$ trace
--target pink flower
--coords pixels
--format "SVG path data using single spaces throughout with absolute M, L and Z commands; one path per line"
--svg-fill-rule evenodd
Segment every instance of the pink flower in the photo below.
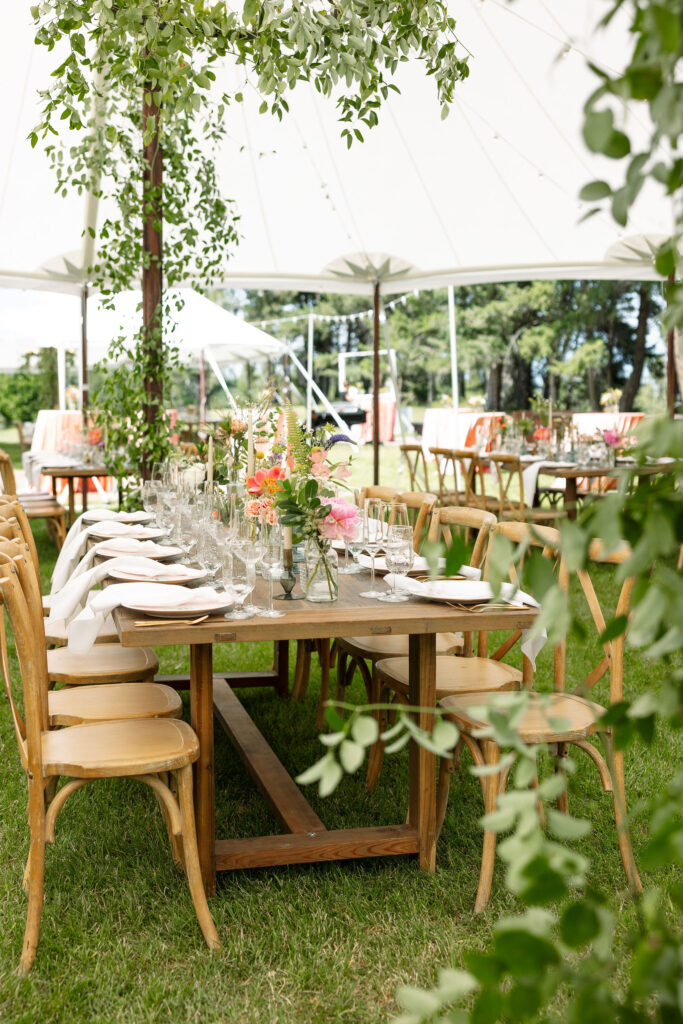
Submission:
M 322 449 L 313 449 L 311 453 L 311 474 L 315 477 L 326 479 L 330 476 L 331 469 L 326 463 L 327 453 Z
M 333 499 L 329 504 L 329 513 L 319 524 L 320 533 L 326 540 L 349 540 L 356 536 L 359 522 L 359 511 L 356 506 L 342 499 Z
M 338 479 L 348 479 L 351 475 L 351 470 L 348 463 L 341 463 L 337 466 L 335 474 Z
M 285 475 L 285 471 L 280 467 L 275 466 L 267 470 L 261 469 L 257 470 L 253 476 L 247 478 L 246 483 L 247 489 L 250 494 L 258 495 L 266 493 L 273 494 L 282 489 L 279 482 Z
M 616 448 L 621 445 L 621 438 L 619 434 L 616 430 L 608 430 L 603 431 L 603 438 L 605 443 L 610 447 Z
M 275 526 L 277 523 L 277 511 L 275 507 L 273 507 L 272 502 L 269 502 L 266 508 L 262 510 L 262 517 L 264 522 L 269 526 Z
M 253 499 L 245 503 L 245 513 L 249 518 L 258 519 L 261 514 L 261 502 L 257 499 Z

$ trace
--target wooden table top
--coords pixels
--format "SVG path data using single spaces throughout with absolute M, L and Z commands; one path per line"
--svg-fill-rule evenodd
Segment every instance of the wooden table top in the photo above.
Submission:
M 106 467 L 89 464 L 81 464 L 83 465 L 56 466 L 52 467 L 48 466 L 41 467 L 41 475 L 58 477 L 63 478 L 76 477 L 76 478 L 109 476 L 110 472 Z
M 247 620 L 231 620 L 219 614 L 192 626 L 174 624 L 173 620 L 158 619 L 158 626 L 135 627 L 134 621 L 148 621 L 146 616 L 121 608 L 115 610 L 114 615 L 123 646 L 168 646 L 176 644 L 204 644 L 230 642 L 328 638 L 338 636 L 421 634 L 451 631 L 529 629 L 539 611 L 530 607 L 473 612 L 418 598 L 393 604 L 359 597 L 360 592 L 369 589 L 369 574 L 339 575 L 339 598 L 336 602 L 312 603 L 305 600 L 275 602 L 275 607 L 285 612 L 283 617 L 272 619 L 257 616 Z M 253 596 L 255 603 L 262 606 L 267 602 L 267 582 L 259 578 Z M 280 589 L 275 582 L 276 595 Z
M 547 475 L 566 479 L 608 477 L 625 471 L 636 470 L 638 475 L 651 475 L 664 472 L 670 472 L 676 467 L 677 463 L 675 459 L 639 464 L 635 462 L 618 462 L 614 466 L 603 465 L 594 463 L 586 464 L 575 463 L 562 465 L 551 465 L 555 458 L 547 456 L 535 456 L 531 458 L 522 456 L 521 460 L 523 469 L 537 462 L 548 463 L 541 468 L 541 475 Z M 485 463 L 491 462 L 490 454 L 481 455 L 481 461 Z

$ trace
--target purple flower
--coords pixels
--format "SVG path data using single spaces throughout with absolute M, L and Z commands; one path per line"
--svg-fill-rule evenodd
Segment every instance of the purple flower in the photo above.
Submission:
M 338 433 L 330 436 L 324 443 L 324 447 L 327 451 L 334 445 L 340 442 L 350 443 L 353 444 L 352 440 L 346 435 L 342 433 Z

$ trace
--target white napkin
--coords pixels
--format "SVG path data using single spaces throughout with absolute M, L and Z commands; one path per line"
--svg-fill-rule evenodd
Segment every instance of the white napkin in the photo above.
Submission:
M 524 501 L 527 506 L 532 507 L 536 491 L 538 475 L 546 469 L 561 467 L 567 467 L 575 465 L 573 462 L 567 462 L 547 460 L 540 460 L 529 463 L 522 471 L 522 477 L 524 493 Z M 561 478 L 555 482 L 558 487 L 565 486 L 565 481 Z
M 52 597 L 48 626 L 62 625 L 67 622 L 85 605 L 88 592 L 109 575 L 110 571 L 115 568 L 153 577 L 177 575 L 177 566 L 165 565 L 149 558 L 130 556 L 123 556 L 108 560 L 94 567 L 73 575 L 61 590 Z
M 460 580 L 438 580 L 425 582 L 407 577 L 399 577 L 389 573 L 384 580 L 390 586 L 394 586 L 394 580 L 397 587 L 415 596 L 426 598 L 435 598 L 457 602 L 485 603 L 493 598 L 493 592 L 490 584 L 484 581 Z M 502 582 L 500 593 L 495 597 L 495 601 L 509 604 L 513 607 L 529 606 L 538 608 L 539 604 L 532 596 L 518 589 L 514 584 Z M 535 661 L 547 638 L 547 634 L 544 630 L 540 636 L 530 637 L 528 631 L 523 631 L 521 649 L 535 669 Z
M 427 559 L 423 556 L 415 555 L 410 572 L 429 573 L 429 564 Z M 481 576 L 481 570 L 470 566 L 460 566 L 457 572 L 468 579 L 475 580 L 479 580 Z M 386 572 L 386 559 L 382 556 L 375 557 L 375 567 L 377 571 Z M 368 555 L 360 554 L 357 561 L 365 568 L 370 569 L 372 560 Z M 445 565 L 445 559 L 440 557 L 437 568 L 442 569 Z
M 178 585 L 153 583 L 121 583 L 112 585 L 94 595 L 90 603 L 68 624 L 67 631 L 69 649 L 78 654 L 83 654 L 90 650 L 107 615 L 122 604 L 148 605 L 168 608 L 187 607 L 203 608 L 218 595 L 214 588 L 206 587 L 191 589 Z
M 95 524 L 72 535 L 73 527 L 70 531 L 57 559 L 52 579 L 51 593 L 55 593 L 63 587 L 70 577 L 76 565 L 84 552 L 88 539 L 92 532 L 102 530 L 101 524 Z M 111 537 L 125 536 L 140 528 L 134 524 L 127 524 L 114 519 L 110 522 L 107 522 L 106 527 Z

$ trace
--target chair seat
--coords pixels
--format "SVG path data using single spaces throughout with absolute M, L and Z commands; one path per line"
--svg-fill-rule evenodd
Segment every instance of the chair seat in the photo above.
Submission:
M 598 720 L 605 712 L 604 708 L 578 695 L 562 693 L 540 694 L 532 693 L 530 697 L 530 704 L 517 728 L 520 737 L 526 744 L 566 742 L 587 737 L 596 730 Z M 473 705 L 472 695 L 452 695 L 441 700 L 441 707 L 448 711 L 462 729 L 468 732 L 486 725 L 489 719 L 486 714 L 474 716 L 467 708 Z M 509 694 L 488 694 L 485 699 L 486 708 L 491 710 L 504 706 L 511 699 Z M 477 711 L 481 711 L 482 700 L 478 700 Z
M 45 640 L 48 645 L 61 647 L 66 645 L 68 641 L 67 630 L 66 624 L 62 621 L 57 621 L 52 623 L 45 621 Z M 95 644 L 101 644 L 105 643 L 118 644 L 119 640 L 119 635 L 112 616 L 108 615 L 101 627 L 95 640 Z
M 408 656 L 409 650 L 409 637 L 405 635 L 374 635 L 372 636 L 358 636 L 338 639 L 339 646 L 353 656 L 359 658 L 367 658 L 374 661 L 384 658 L 391 658 L 397 656 Z M 448 632 L 436 634 L 436 648 L 437 654 L 452 654 L 463 649 L 463 635 L 458 633 Z
M 115 683 L 52 690 L 48 694 L 48 713 L 51 726 L 63 726 L 78 725 L 87 722 L 97 722 L 141 718 L 180 717 L 182 713 L 182 701 L 177 691 L 166 685 L 154 683 Z
M 162 718 L 87 724 L 42 733 L 42 756 L 45 775 L 62 775 L 80 778 L 100 778 L 137 775 L 146 773 L 176 770 L 196 761 L 199 754 L 199 741 L 191 727 L 180 719 Z
M 522 679 L 522 672 L 502 662 L 491 659 L 475 657 L 470 658 L 447 656 L 436 656 L 436 681 L 437 701 L 451 694 L 519 689 Z M 376 662 L 376 668 L 381 677 L 396 691 L 408 696 L 409 666 L 407 658 L 392 658 Z
M 158 660 L 153 650 L 149 648 L 125 648 L 118 644 L 98 644 L 85 654 L 76 654 L 65 647 L 52 650 L 47 652 L 48 677 L 51 682 L 62 682 L 77 685 L 95 683 L 143 681 L 152 678 L 158 670 Z
M 555 520 L 568 518 L 565 508 L 558 509 L 538 508 L 526 508 L 524 509 L 508 509 L 504 510 L 500 518 L 504 521 L 513 521 L 542 523 L 548 520 Z

